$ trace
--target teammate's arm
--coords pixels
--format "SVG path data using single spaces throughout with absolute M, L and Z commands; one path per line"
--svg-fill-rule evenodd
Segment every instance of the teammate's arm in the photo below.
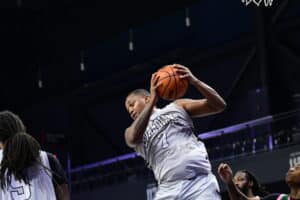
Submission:
M 47 152 L 48 159 L 49 161 L 50 167 L 53 173 L 52 174 L 52 181 L 54 185 L 55 191 L 56 196 L 57 200 L 70 200 L 69 190 L 68 189 L 67 178 L 64 170 L 61 164 L 56 156 L 52 154 Z
M 157 94 L 156 89 L 159 85 L 158 80 L 159 77 L 154 73 L 153 75 L 152 73 L 150 92 L 149 102 L 148 102 L 143 110 L 131 125 L 131 126 L 126 129 L 125 132 L 125 138 L 126 144 L 130 147 L 135 148 L 135 146 L 141 142 L 143 134 L 147 126 L 149 119 L 158 99 L 158 95 Z
M 58 185 L 55 189 L 55 193 L 56 193 L 57 200 L 70 200 L 69 192 L 68 187 L 68 185 L 66 184 L 60 184 L 62 185 Z
M 229 165 L 222 163 L 221 163 L 218 168 L 218 173 L 223 182 L 226 183 L 227 186 L 230 199 L 231 200 L 260 200 L 260 198 L 258 197 L 248 197 L 241 192 L 236 186 L 233 182 L 233 174 L 231 169 Z
M 223 98 L 212 88 L 208 85 L 196 78 L 187 67 L 181 65 L 175 64 L 174 66 L 179 74 L 181 74 L 180 78 L 187 78 L 190 84 L 194 86 L 205 98 L 196 100 L 197 99 L 180 99 L 175 101 L 176 104 L 182 107 L 188 112 L 191 117 L 200 117 L 213 114 L 218 113 L 224 110 L 226 106 L 226 104 Z

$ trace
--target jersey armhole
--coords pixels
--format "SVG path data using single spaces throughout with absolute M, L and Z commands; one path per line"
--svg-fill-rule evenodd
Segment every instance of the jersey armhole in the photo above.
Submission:
M 190 117 L 190 116 L 186 110 L 185 109 L 174 102 L 173 102 L 168 105 L 166 106 L 173 106 L 177 109 L 181 111 L 186 117 Z

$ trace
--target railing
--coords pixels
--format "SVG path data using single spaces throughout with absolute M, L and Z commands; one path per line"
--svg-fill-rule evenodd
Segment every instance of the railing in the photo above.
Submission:
M 299 110 L 295 110 L 289 112 L 268 116 L 242 123 L 209 132 L 199 134 L 198 137 L 204 140 L 211 161 L 233 157 L 243 156 L 249 154 L 254 154 L 265 151 L 271 151 L 277 148 L 283 148 L 287 145 L 292 145 L 300 142 L 300 133 Z M 88 183 L 89 185 L 93 183 L 97 185 L 113 183 L 117 179 L 127 179 L 132 176 L 141 175 L 152 176 L 151 172 L 147 170 L 142 159 L 137 157 L 136 153 L 130 153 L 105 160 L 77 167 L 70 169 L 68 173 L 73 186 L 78 187 L 82 187 L 82 184 Z

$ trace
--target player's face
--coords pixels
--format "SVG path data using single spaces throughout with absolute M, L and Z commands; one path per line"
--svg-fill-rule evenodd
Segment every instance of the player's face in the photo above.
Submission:
M 135 120 L 138 116 L 143 110 L 147 102 L 147 98 L 146 96 L 138 95 L 134 95 L 132 94 L 127 97 L 125 102 L 125 106 L 132 119 Z
M 300 185 L 300 163 L 295 166 L 290 168 L 287 173 L 286 178 L 286 182 L 291 186 L 296 185 Z
M 244 193 L 247 192 L 249 184 L 248 185 L 248 181 L 246 173 L 242 172 L 237 172 L 234 177 L 233 181 L 236 186 Z

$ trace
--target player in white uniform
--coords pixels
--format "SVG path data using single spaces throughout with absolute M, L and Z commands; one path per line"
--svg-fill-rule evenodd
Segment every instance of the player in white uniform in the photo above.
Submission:
M 157 200 L 170 199 L 191 200 L 220 200 L 218 183 L 211 171 L 211 165 L 209 161 L 206 149 L 203 143 L 197 140 L 193 130 L 194 129 L 191 117 L 201 117 L 221 112 L 226 107 L 226 103 L 215 90 L 195 77 L 187 67 L 177 64 L 173 64 L 181 78 L 187 78 L 190 84 L 194 86 L 205 98 L 203 99 L 179 99 L 173 102 L 161 109 L 156 108 L 158 97 L 156 90 L 159 86 L 158 78 L 155 73 L 152 75 L 150 93 L 143 89 L 138 89 L 128 94 L 125 103 L 126 108 L 134 121 L 125 131 L 125 140 L 128 146 L 135 149 L 136 152 L 143 157 L 153 171 L 158 184 L 158 191 L 155 198 Z
M 42 151 L 41 151 L 39 143 L 31 136 L 24 131 L 26 131 L 25 127 L 19 117 L 11 112 L 7 111 L 0 112 L 0 191 L 0 200 L 70 200 L 64 172 L 59 162 L 52 154 Z

